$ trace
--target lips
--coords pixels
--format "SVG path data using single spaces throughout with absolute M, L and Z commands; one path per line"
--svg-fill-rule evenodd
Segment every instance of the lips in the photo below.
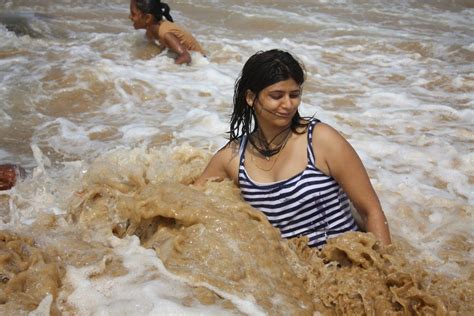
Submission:
M 274 115 L 280 117 L 284 118 L 288 118 L 292 116 L 293 115 L 295 114 L 293 113 L 283 113 L 275 112 Z

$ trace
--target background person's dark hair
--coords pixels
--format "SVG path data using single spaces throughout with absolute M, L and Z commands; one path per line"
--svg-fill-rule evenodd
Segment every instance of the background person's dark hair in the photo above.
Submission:
M 249 135 L 258 128 L 258 124 L 254 110 L 254 106 L 250 107 L 247 103 L 246 98 L 246 94 L 248 90 L 252 91 L 255 95 L 255 101 L 263 89 L 278 82 L 293 79 L 298 85 L 302 86 L 305 80 L 305 73 L 303 64 L 288 52 L 276 49 L 266 51 L 260 51 L 251 56 L 245 64 L 238 79 L 236 80 L 233 100 L 234 106 L 230 124 L 229 139 L 231 142 L 246 134 Z M 297 133 L 297 128 L 306 126 L 307 124 L 301 122 L 301 117 L 298 110 L 292 120 L 291 127 L 292 131 Z
M 173 19 L 170 14 L 170 7 L 165 3 L 161 3 L 161 1 L 159 0 L 135 0 L 136 6 L 140 11 L 146 14 L 152 14 L 155 18 L 157 21 L 161 21 L 163 18 L 163 15 L 168 21 L 173 22 Z

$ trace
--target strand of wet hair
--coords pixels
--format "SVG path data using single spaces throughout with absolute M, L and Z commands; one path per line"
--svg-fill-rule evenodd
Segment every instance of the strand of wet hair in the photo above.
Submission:
M 162 3 L 159 1 L 161 6 L 160 9 L 161 10 L 163 15 L 168 21 L 173 22 L 174 22 L 172 16 L 170 14 L 170 8 L 168 4 L 164 3 Z

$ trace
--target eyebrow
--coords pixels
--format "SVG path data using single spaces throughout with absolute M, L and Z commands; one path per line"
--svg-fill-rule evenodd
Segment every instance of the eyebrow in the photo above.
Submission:
M 271 90 L 267 93 L 285 93 L 288 91 L 284 90 Z M 297 89 L 289 91 L 289 93 L 300 92 L 301 92 L 302 89 Z

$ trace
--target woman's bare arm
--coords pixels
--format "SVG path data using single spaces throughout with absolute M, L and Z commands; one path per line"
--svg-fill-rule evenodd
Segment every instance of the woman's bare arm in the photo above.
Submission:
M 328 172 L 341 186 L 347 194 L 364 221 L 368 231 L 373 233 L 382 243 L 386 245 L 391 243 L 390 235 L 388 225 L 379 200 L 370 182 L 370 180 L 361 160 L 351 145 L 335 130 L 331 127 L 325 124 L 318 124 L 315 129 L 315 133 L 313 139 L 313 146 L 320 149 L 316 155 L 317 159 L 323 159 Z

